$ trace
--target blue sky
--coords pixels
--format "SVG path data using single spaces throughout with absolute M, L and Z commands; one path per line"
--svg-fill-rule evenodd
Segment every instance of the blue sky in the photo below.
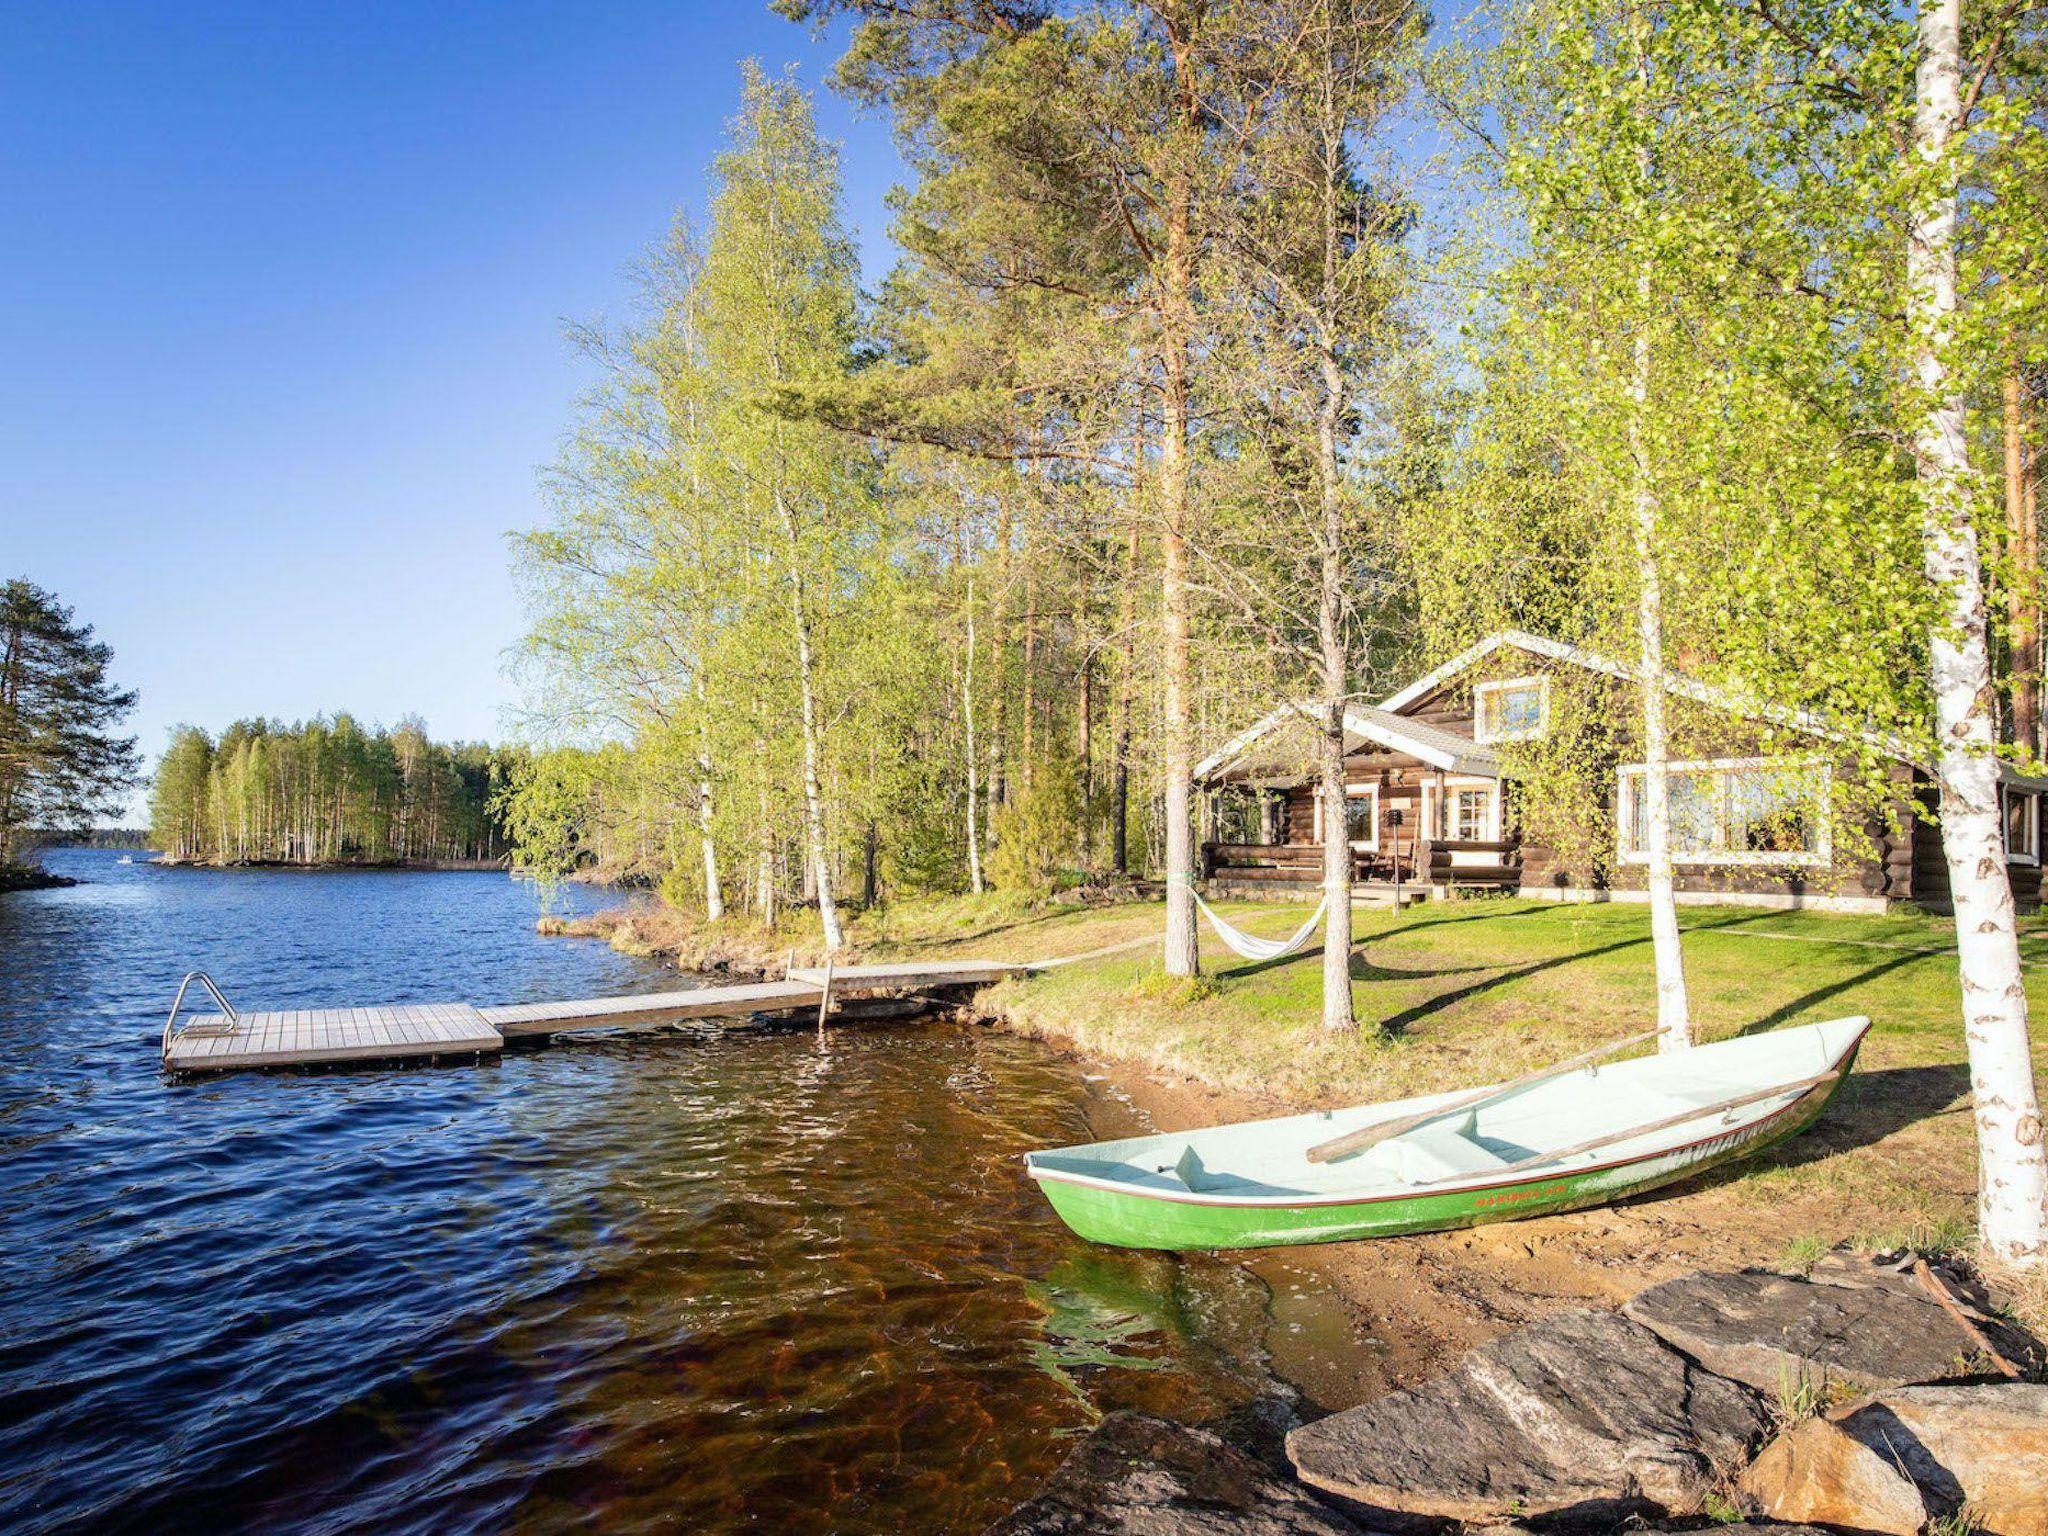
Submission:
M 25 575 L 60 594 L 115 647 L 117 676 L 143 694 L 132 724 L 153 759 L 171 725 L 349 709 L 388 722 L 417 710 L 443 738 L 500 738 L 514 693 L 501 665 L 520 628 L 504 535 L 541 515 L 535 485 L 587 376 L 562 339 L 564 322 L 623 312 L 630 264 L 682 207 L 698 210 L 744 56 L 821 86 L 838 49 L 753 3 L 214 4 L 11 6 L 0 66 L 0 435 L 0 576 Z M 845 147 L 850 213 L 872 275 L 887 265 L 885 192 L 903 174 L 885 124 L 825 94 L 820 116 Z

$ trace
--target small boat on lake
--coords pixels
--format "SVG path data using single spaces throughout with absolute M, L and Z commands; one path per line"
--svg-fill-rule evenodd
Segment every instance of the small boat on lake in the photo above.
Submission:
M 1849 1071 L 1870 1021 L 1854 1016 L 1635 1059 L 1577 1068 L 1576 1062 L 1493 1089 L 1470 1089 L 1342 1110 L 1028 1153 L 1026 1167 L 1066 1224 L 1083 1238 L 1120 1246 L 1163 1249 L 1216 1249 L 1320 1242 L 1421 1232 L 1562 1211 L 1624 1199 L 1747 1154 L 1803 1130 L 1821 1114 Z

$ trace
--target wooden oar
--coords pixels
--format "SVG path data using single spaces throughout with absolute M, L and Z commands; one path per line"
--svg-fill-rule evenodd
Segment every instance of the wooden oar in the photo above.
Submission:
M 1538 1069 L 1502 1085 L 1474 1091 L 1438 1108 L 1375 1124 L 1310 1147 L 1305 1156 L 1310 1163 L 1323 1163 L 1361 1151 L 1441 1117 L 1489 1104 L 1535 1082 L 1565 1074 L 1591 1062 L 1658 1037 L 1663 1031 L 1653 1030 L 1580 1054 L 1562 1063 Z
M 1782 1084 L 1683 1112 L 1647 1124 L 1632 1126 L 1561 1149 L 1532 1154 L 1500 1168 L 1484 1171 L 1488 1180 L 1544 1163 L 1559 1161 L 1623 1141 L 1711 1116 L 1725 1113 L 1768 1099 L 1787 1094 L 1801 1094 L 1822 1084 L 1838 1079 L 1843 1074 L 1835 1070 L 1796 1082 Z M 1418 1182 L 1410 1187 L 1421 1187 L 1475 1177 L 1469 1170 Z

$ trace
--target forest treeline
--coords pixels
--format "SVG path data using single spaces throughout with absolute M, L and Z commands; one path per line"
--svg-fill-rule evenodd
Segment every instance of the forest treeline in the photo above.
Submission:
M 416 717 L 391 728 L 366 728 L 346 713 L 288 725 L 260 720 L 235 722 L 216 738 L 193 726 L 178 727 L 158 765 L 151 793 L 152 843 L 166 858 L 194 863 L 395 864 L 495 861 L 507 856 L 508 840 L 495 807 L 521 760 L 519 754 L 479 744 L 435 743 Z

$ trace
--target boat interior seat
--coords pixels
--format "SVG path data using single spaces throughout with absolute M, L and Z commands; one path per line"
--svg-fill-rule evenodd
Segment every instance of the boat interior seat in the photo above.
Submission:
M 1692 1110 L 1709 1108 L 1743 1092 L 1748 1085 L 1732 1085 L 1703 1081 L 1695 1081 L 1680 1085 L 1676 1084 L 1643 1094 L 1632 1101 L 1632 1105 L 1644 1118 L 1662 1118 Z
M 1505 1166 L 1506 1160 L 1475 1140 L 1476 1114 L 1469 1113 L 1454 1121 L 1428 1124 L 1385 1141 L 1397 1177 L 1410 1184 L 1481 1173 Z

